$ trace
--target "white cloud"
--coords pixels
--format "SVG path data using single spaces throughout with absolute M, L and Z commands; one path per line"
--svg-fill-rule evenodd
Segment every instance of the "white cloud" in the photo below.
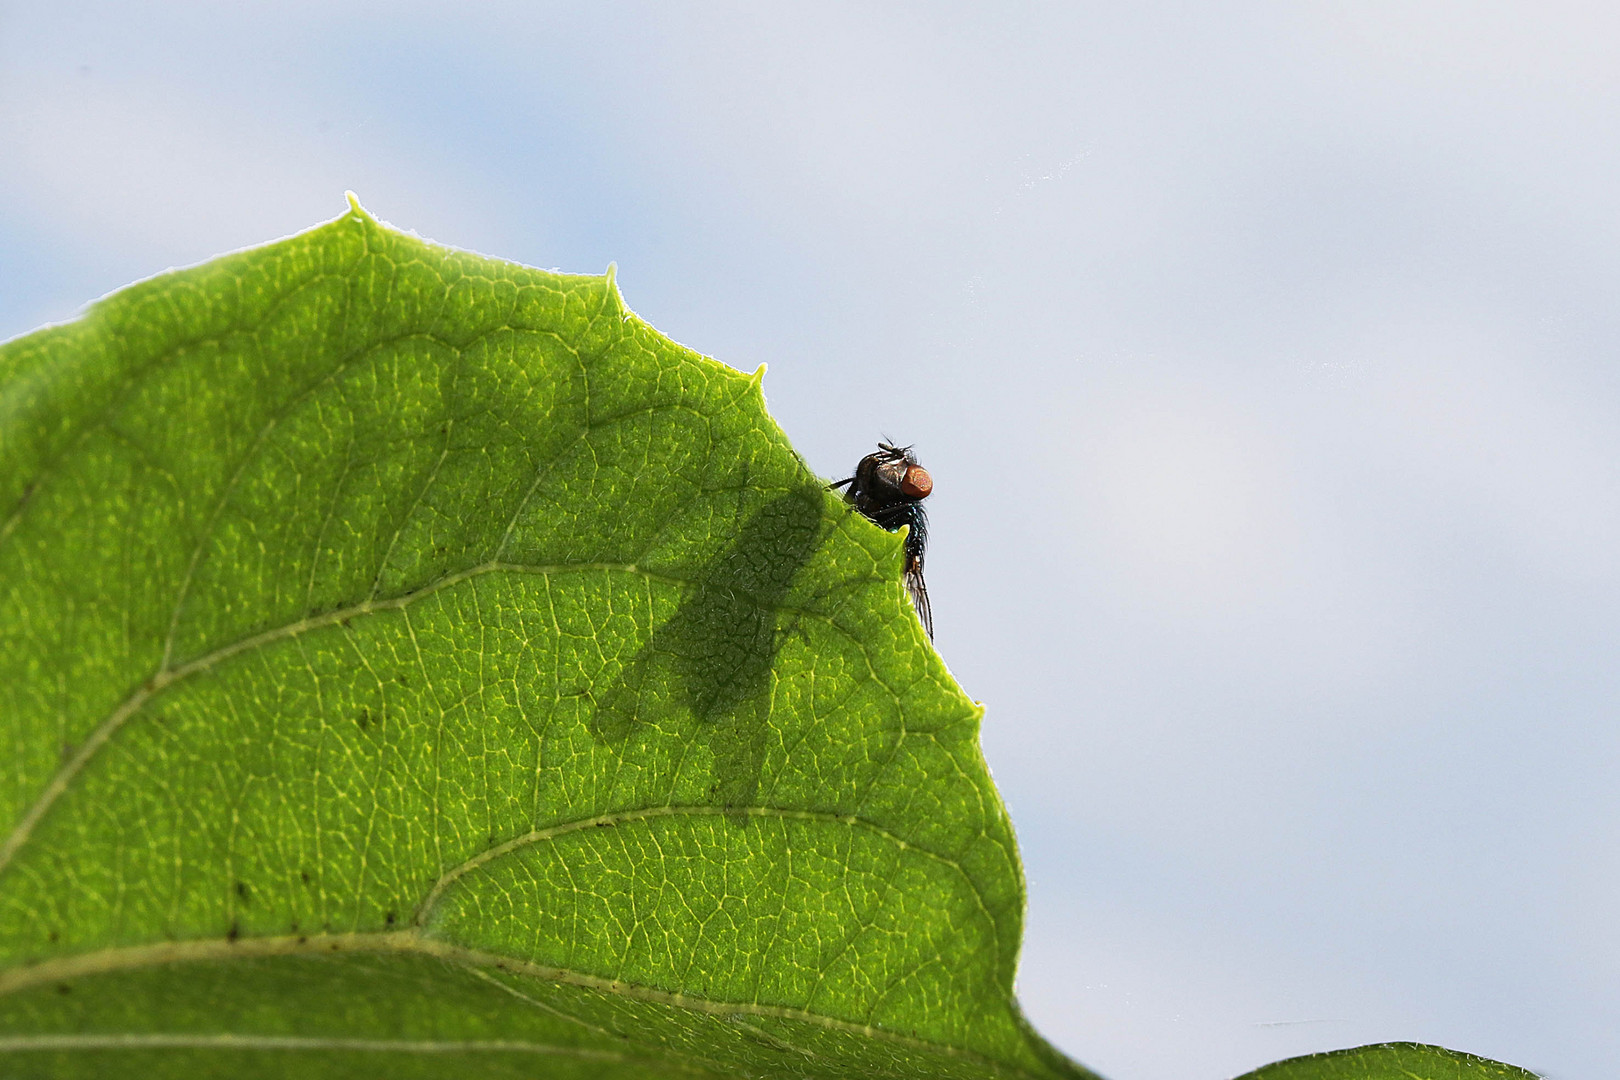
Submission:
M 1375 402 L 1377 431 L 1387 440 L 1380 466 L 1394 485 L 1411 484 L 1438 507 L 1459 506 L 1476 516 L 1475 536 L 1499 536 L 1539 573 L 1551 579 L 1609 587 L 1620 585 L 1620 418 L 1582 387 L 1524 356 L 1504 355 L 1504 343 L 1479 341 L 1465 328 L 1452 327 L 1401 343 L 1396 350 L 1373 361 L 1379 369 L 1370 392 Z
M 1184 385 L 1177 387 L 1144 387 L 1106 402 L 1095 402 L 1070 420 L 1070 434 L 1054 458 L 1073 470 L 1061 487 L 1071 494 L 1073 513 L 1104 546 L 1084 554 L 1109 560 L 1105 575 L 1134 594 L 1189 612 L 1225 605 L 1251 606 L 1273 600 L 1299 567 L 1301 530 L 1290 503 L 1291 479 L 1280 465 L 1287 455 L 1260 419 L 1238 402 Z

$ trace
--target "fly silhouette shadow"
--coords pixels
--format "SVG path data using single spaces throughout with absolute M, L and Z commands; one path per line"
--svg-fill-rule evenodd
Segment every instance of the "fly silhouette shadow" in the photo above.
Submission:
M 685 731 L 707 743 L 712 753 L 714 778 L 709 796 L 721 806 L 753 806 L 767 750 L 771 704 L 771 671 L 782 642 L 796 629 L 797 617 L 780 609 L 796 576 L 818 548 L 829 523 L 824 516 L 825 495 L 819 487 L 805 487 L 774 498 L 748 516 L 735 539 L 696 572 L 691 594 L 625 667 L 622 675 L 599 700 L 590 724 L 594 737 L 607 744 L 623 744 L 651 727 L 667 734 Z

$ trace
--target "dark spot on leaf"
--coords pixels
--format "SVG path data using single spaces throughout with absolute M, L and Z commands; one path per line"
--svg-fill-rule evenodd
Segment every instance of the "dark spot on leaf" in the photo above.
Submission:
M 56 985 L 56 991 L 58 994 L 65 995 L 71 993 L 72 988 L 70 984 L 64 983 L 60 983 Z
M 235 884 L 235 891 L 238 897 L 246 902 L 250 900 L 250 891 L 248 885 L 244 882 L 238 880 Z
M 355 721 L 361 730 L 366 730 L 370 725 L 372 721 L 371 711 L 368 707 L 362 706 L 357 711 L 355 717 Z
M 227 932 L 227 941 L 234 942 L 240 937 L 240 929 L 238 921 L 233 920 Z
M 818 486 L 806 486 L 775 497 L 747 516 L 733 540 L 693 575 L 695 587 L 673 616 L 655 631 L 650 642 L 629 662 L 618 681 L 607 689 L 590 723 L 594 736 L 605 743 L 622 743 L 650 722 L 667 723 L 672 706 L 686 705 L 694 719 L 696 736 L 706 741 L 713 755 L 716 785 L 712 794 L 725 806 L 751 805 L 755 798 L 767 748 L 771 669 L 780 646 L 795 627 L 795 618 L 780 610 L 797 576 L 823 541 L 826 529 L 825 494 Z
M 48 941 L 53 942 L 53 943 L 59 940 L 59 931 L 51 930 L 48 934 Z
M 402 673 L 396 676 L 396 680 L 400 685 L 405 686 L 409 685 L 408 681 L 405 675 Z
M 392 927 L 396 921 L 396 913 L 393 911 L 388 911 L 385 915 L 385 924 Z
M 302 883 L 308 885 L 311 881 L 311 877 L 309 873 L 301 870 L 299 875 Z
M 297 944 L 303 945 L 307 943 L 307 937 L 303 935 L 299 935 L 296 940 Z

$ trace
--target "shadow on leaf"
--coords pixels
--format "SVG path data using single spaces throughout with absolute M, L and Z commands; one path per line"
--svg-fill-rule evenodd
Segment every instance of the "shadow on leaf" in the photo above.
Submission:
M 746 518 L 737 536 L 695 574 L 691 594 L 634 657 L 600 701 L 591 722 L 594 736 L 605 743 L 623 743 L 649 729 L 687 728 L 683 713 L 691 716 L 696 736 L 706 741 L 714 757 L 713 801 L 724 806 L 753 805 L 766 752 L 772 692 L 770 674 L 779 648 L 796 626 L 797 616 L 781 609 L 792 583 L 819 546 L 826 526 L 824 492 L 818 487 L 804 487 L 772 499 Z

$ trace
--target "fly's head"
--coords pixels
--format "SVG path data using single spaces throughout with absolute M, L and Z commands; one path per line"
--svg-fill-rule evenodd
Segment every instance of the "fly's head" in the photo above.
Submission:
M 931 476 L 917 461 L 911 447 L 898 447 L 881 442 L 877 451 L 862 458 L 857 466 L 850 491 L 851 501 L 868 514 L 902 504 L 918 502 L 930 495 L 933 486 Z

